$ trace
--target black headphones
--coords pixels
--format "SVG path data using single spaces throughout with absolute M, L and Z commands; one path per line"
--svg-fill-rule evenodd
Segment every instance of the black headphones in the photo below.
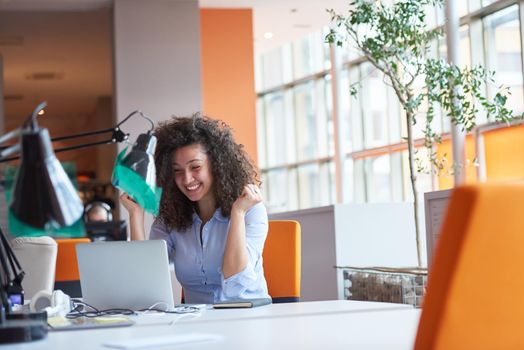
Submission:
M 85 222 L 89 222 L 89 213 L 90 211 L 95 209 L 96 208 L 100 208 L 104 209 L 106 213 L 106 217 L 105 221 L 112 221 L 113 219 L 112 214 L 112 210 L 109 204 L 105 202 L 99 201 L 94 201 L 89 203 L 85 206 L 84 215 L 84 220 Z

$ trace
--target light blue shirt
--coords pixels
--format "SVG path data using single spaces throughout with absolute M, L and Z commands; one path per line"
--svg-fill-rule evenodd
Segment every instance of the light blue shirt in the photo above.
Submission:
M 170 258 L 174 262 L 176 275 L 184 290 L 185 303 L 205 303 L 209 304 L 230 299 L 269 298 L 266 281 L 264 275 L 263 268 L 262 253 L 268 230 L 268 217 L 265 207 L 262 203 L 258 204 L 249 209 L 245 216 L 246 232 L 246 246 L 249 260 L 245 269 L 238 273 L 225 279 L 222 273 L 222 265 L 225 246 L 229 229 L 230 219 L 222 216 L 220 208 L 216 210 L 213 216 L 204 226 L 202 232 L 202 245 L 200 239 L 200 229 L 202 222 L 196 213 L 193 214 L 193 224 L 185 231 L 170 230 L 157 219 L 151 226 L 150 239 L 162 239 L 166 241 Z

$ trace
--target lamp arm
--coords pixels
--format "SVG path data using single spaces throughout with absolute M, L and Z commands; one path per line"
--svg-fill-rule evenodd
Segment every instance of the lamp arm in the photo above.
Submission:
M 17 294 L 21 293 L 23 299 L 23 291 L 21 283 L 25 275 L 25 273 L 21 267 L 19 262 L 10 246 L 10 245 L 3 231 L 0 226 L 0 304 L 1 312 L 0 318 L 5 319 L 5 315 L 11 313 L 10 293 L 14 292 Z
M 150 122 L 151 126 L 150 130 L 147 132 L 150 133 L 153 131 L 154 127 L 154 122 L 140 111 L 141 110 L 136 110 L 132 112 L 125 118 L 119 123 L 117 124 L 117 128 L 118 127 L 124 123 L 133 116 L 133 115 L 138 114 L 143 118 Z
M 78 138 L 112 132 L 111 138 L 106 140 L 99 141 L 60 148 L 54 149 L 55 153 L 67 151 L 77 149 L 85 148 L 98 145 L 115 143 L 119 143 L 128 140 L 129 134 L 123 132 L 117 125 L 116 127 L 95 131 L 76 134 L 58 137 L 50 139 L 52 142 L 71 139 Z M 0 147 L 0 163 L 6 162 L 19 159 L 21 156 L 17 156 L 6 158 L 6 157 L 14 153 L 18 153 L 20 148 L 19 143 L 8 148 L 2 149 Z M 15 137 L 18 134 L 13 134 L 11 138 Z M 8 140 L 7 138 L 4 142 Z
M 118 128 L 119 127 L 115 128 L 109 128 L 101 130 L 88 132 L 75 134 L 65 136 L 57 137 L 51 139 L 52 142 L 65 140 L 78 138 L 95 135 L 111 132 Z
M 13 280 L 19 280 L 20 283 L 25 274 L 9 243 L 0 226 L 0 237 L 1 243 L 8 258 L 9 262 L 11 266 L 11 271 L 13 275 Z M 7 276 L 10 277 L 12 276 Z
M 105 144 L 118 143 L 128 140 L 129 134 L 123 132 L 119 127 L 136 114 L 149 121 L 151 127 L 148 133 L 152 132 L 154 128 L 154 122 L 139 110 L 136 110 L 131 113 L 114 127 L 100 130 L 81 133 L 57 137 L 51 139 L 52 142 L 74 139 L 90 136 L 103 134 L 112 132 L 111 139 L 87 143 L 55 149 L 55 153 L 90 147 Z M 6 162 L 19 159 L 21 156 L 17 156 L 6 158 L 11 155 L 20 152 L 20 145 L 17 144 L 9 147 L 0 147 L 0 163 Z M 46 107 L 46 103 L 43 101 L 27 119 L 24 124 L 25 127 L 30 126 L 35 128 L 36 120 L 39 111 Z M 21 129 L 17 129 L 0 136 L 0 145 L 9 140 L 19 136 L 21 133 Z

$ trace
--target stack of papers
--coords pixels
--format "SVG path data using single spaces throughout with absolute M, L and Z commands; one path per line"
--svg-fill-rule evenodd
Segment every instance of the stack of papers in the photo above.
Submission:
M 101 316 L 99 317 L 81 317 L 73 319 L 68 319 L 64 317 L 52 317 L 48 319 L 48 323 L 50 330 L 54 331 L 65 330 L 88 329 L 96 328 L 115 327 L 132 326 L 135 322 L 127 317 L 117 316 Z

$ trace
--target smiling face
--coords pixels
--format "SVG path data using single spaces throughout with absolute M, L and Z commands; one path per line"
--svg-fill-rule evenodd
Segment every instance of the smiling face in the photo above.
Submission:
M 211 163 L 203 147 L 199 143 L 178 148 L 174 153 L 172 161 L 173 170 L 175 174 L 175 182 L 180 191 L 190 200 L 194 202 L 210 201 L 214 201 L 212 188 L 213 184 L 213 177 L 211 171 Z

